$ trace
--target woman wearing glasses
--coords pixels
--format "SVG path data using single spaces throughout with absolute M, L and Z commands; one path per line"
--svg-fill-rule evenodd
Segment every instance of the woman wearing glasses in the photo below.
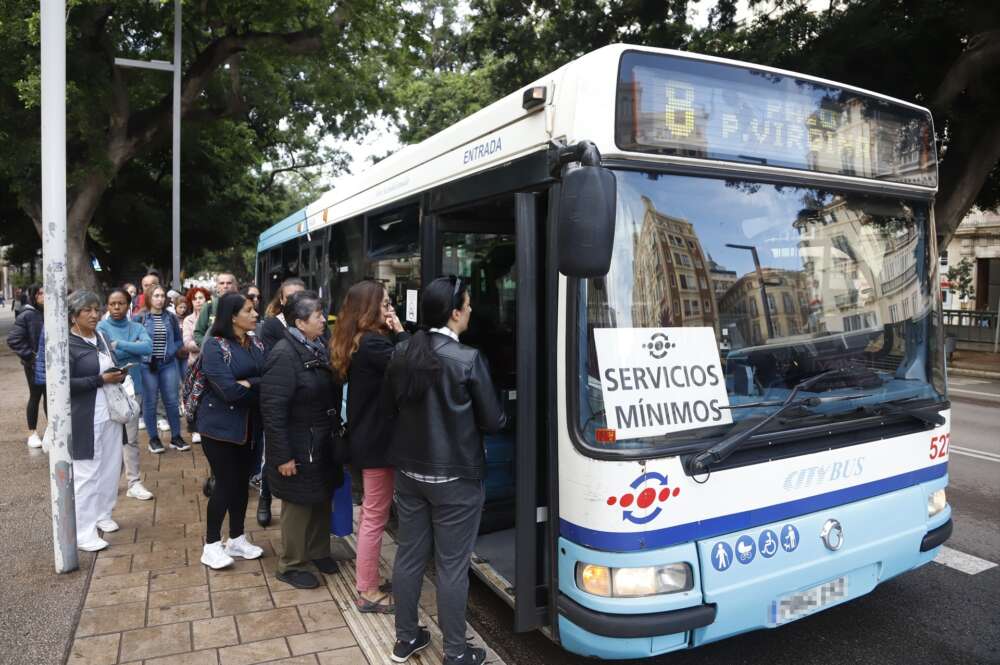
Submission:
M 351 465 L 362 473 L 364 496 L 357 537 L 356 569 L 357 577 L 357 608 L 363 612 L 388 613 L 394 610 L 389 598 L 391 583 L 380 583 L 378 566 L 382 537 L 388 517 L 393 494 L 393 470 L 388 463 L 386 454 L 391 434 L 391 427 L 387 414 L 382 411 L 379 398 L 386 369 L 396 343 L 408 337 L 397 317 L 385 288 L 381 283 L 368 280 L 353 285 L 348 291 L 337 319 L 330 345 L 332 367 L 348 385 L 347 416 Z

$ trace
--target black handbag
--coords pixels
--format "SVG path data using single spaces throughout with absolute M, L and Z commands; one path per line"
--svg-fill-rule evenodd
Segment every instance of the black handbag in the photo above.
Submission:
M 330 409 L 327 414 L 331 421 L 331 447 L 334 463 L 342 465 L 349 464 L 351 457 L 348 436 L 347 424 L 341 420 L 338 409 Z

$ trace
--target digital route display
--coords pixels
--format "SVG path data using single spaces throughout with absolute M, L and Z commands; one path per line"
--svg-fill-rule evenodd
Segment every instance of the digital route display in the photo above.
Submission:
M 930 115 L 926 112 L 869 95 L 780 74 L 732 65 L 650 53 L 626 52 L 621 59 L 616 107 L 616 144 L 624 150 L 806 170 L 931 187 L 937 186 L 936 151 Z

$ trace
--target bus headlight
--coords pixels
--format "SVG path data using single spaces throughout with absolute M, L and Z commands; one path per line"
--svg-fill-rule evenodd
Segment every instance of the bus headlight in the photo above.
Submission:
M 577 586 L 585 591 L 597 595 L 619 597 L 638 597 L 679 592 L 693 589 L 693 574 L 689 564 L 682 562 L 661 566 L 626 568 L 611 568 L 581 563 L 577 565 Z
M 942 511 L 947 506 L 946 492 L 943 488 L 934 492 L 928 497 L 927 508 L 929 518 L 933 517 Z

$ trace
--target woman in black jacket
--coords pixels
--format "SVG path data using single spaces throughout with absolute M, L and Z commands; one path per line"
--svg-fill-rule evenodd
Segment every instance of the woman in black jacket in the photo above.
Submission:
M 284 306 L 283 312 L 287 327 L 268 355 L 261 385 L 261 408 L 267 445 L 265 470 L 272 493 L 282 500 L 281 528 L 283 549 L 277 568 L 277 579 L 299 588 L 316 588 L 320 582 L 307 568 L 310 562 L 322 573 L 333 574 L 339 569 L 331 556 L 329 529 L 333 491 L 343 482 L 343 470 L 335 458 L 331 433 L 340 426 L 339 407 L 341 387 L 334 379 L 326 349 L 321 337 L 327 325 L 321 302 L 315 293 L 304 291 L 295 294 Z
M 46 393 L 45 384 L 37 384 L 34 379 L 36 359 L 40 336 L 44 322 L 44 289 L 38 284 L 28 287 L 28 303 L 17 316 L 14 326 L 8 334 L 7 345 L 20 357 L 29 388 L 29 398 L 26 409 L 27 425 L 31 433 L 27 442 L 29 448 L 42 448 L 42 441 L 37 432 L 37 426 L 39 405 L 40 401 L 47 412 Z
M 478 531 L 484 498 L 485 457 L 482 434 L 498 432 L 507 423 L 484 358 L 478 350 L 459 343 L 459 335 L 467 329 L 471 312 L 469 294 L 461 278 L 437 278 L 424 289 L 421 305 L 422 329 L 397 348 L 387 371 L 383 396 L 387 413 L 395 416 L 390 458 L 396 467 L 397 551 L 393 574 L 396 603 L 396 644 L 391 658 L 399 663 L 429 644 L 429 633 L 418 626 L 417 610 L 426 563 L 433 549 L 436 562 L 438 618 L 444 638 L 444 665 L 482 665 L 485 650 L 465 644 L 465 617 L 470 559 Z
M 388 294 L 381 283 L 368 280 L 353 285 L 348 292 L 338 316 L 330 346 L 333 367 L 348 383 L 347 412 L 351 465 L 362 473 L 364 496 L 357 534 L 356 570 L 357 606 L 360 611 L 384 613 L 392 612 L 392 606 L 386 599 L 390 587 L 388 582 L 380 584 L 379 559 L 382 537 L 388 517 L 393 495 L 393 471 L 386 454 L 391 434 L 391 424 L 379 401 L 385 371 L 396 343 L 408 337 L 397 318 Z

